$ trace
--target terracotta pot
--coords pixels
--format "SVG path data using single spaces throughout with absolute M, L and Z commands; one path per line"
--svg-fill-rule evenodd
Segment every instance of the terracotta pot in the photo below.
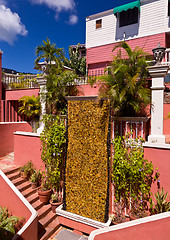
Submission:
M 45 204 L 48 203 L 52 192 L 52 189 L 48 190 L 43 190 L 45 191 L 41 190 L 41 187 L 39 187 L 37 191 L 39 196 L 39 200 Z
M 37 182 L 31 182 L 31 185 L 32 189 L 38 188 L 37 187 Z
M 52 208 L 52 212 L 55 213 L 55 209 L 60 205 L 62 204 L 62 201 L 57 203 L 53 203 L 51 199 L 50 201 L 51 207 Z
M 27 179 L 28 176 L 27 173 L 23 172 L 21 172 L 21 178 L 23 179 Z

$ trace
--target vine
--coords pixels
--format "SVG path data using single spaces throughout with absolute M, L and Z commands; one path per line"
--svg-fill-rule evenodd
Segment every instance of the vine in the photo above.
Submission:
M 42 132 L 40 137 L 42 145 L 42 151 L 41 156 L 42 160 L 45 164 L 46 170 L 46 183 L 48 182 L 49 185 L 54 188 L 57 188 L 61 179 L 61 173 L 63 169 L 63 165 L 62 167 L 63 162 L 65 145 L 66 141 L 65 134 L 65 129 L 64 122 L 60 120 L 58 116 L 49 115 L 45 115 L 47 116 L 44 116 L 44 122 L 45 126 L 43 132 Z

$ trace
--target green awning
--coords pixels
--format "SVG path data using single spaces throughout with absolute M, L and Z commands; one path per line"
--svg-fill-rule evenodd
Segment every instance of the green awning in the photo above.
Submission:
M 115 14 L 119 12 L 119 13 L 123 11 L 127 11 L 128 9 L 132 9 L 136 7 L 139 8 L 139 12 L 140 10 L 140 0 L 136 1 L 126 4 L 119 6 L 114 8 L 113 13 Z

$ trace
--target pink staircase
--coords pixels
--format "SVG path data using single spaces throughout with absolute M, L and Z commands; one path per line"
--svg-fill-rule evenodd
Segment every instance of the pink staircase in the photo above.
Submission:
M 40 202 L 37 191 L 36 189 L 32 189 L 31 186 L 30 182 L 26 180 L 23 180 L 20 176 L 19 167 L 12 167 L 2 171 L 6 174 L 6 175 L 12 182 L 27 200 L 33 207 L 38 213 L 38 238 L 39 240 L 43 240 L 50 239 L 53 234 L 58 230 L 60 226 L 58 222 L 57 216 L 56 214 L 52 212 L 50 204 L 44 205 L 44 204 Z

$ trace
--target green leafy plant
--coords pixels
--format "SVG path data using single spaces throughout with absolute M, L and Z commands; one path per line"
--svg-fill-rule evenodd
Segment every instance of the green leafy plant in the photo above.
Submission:
M 114 140 L 114 147 L 113 166 L 113 170 L 112 174 L 115 192 L 116 201 L 121 202 L 124 207 L 129 205 L 129 204 L 148 201 L 150 197 L 150 191 L 152 182 L 156 180 L 160 176 L 156 171 L 155 176 L 153 170 L 154 170 L 152 162 L 150 162 L 146 159 L 144 159 L 144 153 L 142 145 L 142 140 L 138 139 L 131 141 L 127 137 L 123 137 L 117 136 Z
M 7 208 L 8 207 L 4 207 L 4 208 L 0 206 L 0 239 L 8 240 L 13 239 L 11 238 L 15 235 L 16 229 L 16 225 L 19 223 L 20 219 L 18 217 L 14 216 L 12 216 L 12 215 Z
M 28 162 L 23 166 L 20 168 L 20 172 L 22 172 L 26 173 L 29 178 L 32 174 L 33 174 L 35 170 L 34 169 L 33 163 L 30 161 Z
M 154 195 L 156 200 L 155 209 L 156 213 L 161 213 L 165 212 L 170 211 L 170 201 L 165 200 L 167 199 L 167 197 L 168 193 L 165 193 L 163 187 L 161 191 L 156 191 L 158 192 Z
M 37 173 L 36 169 L 33 174 L 31 176 L 29 180 L 29 181 L 33 183 L 38 182 L 39 182 L 41 178 L 41 174 L 39 170 Z
M 30 98 L 30 96 L 23 96 L 23 97 L 19 99 L 20 106 L 18 110 L 18 113 L 26 115 L 28 117 L 30 117 L 39 118 L 40 112 L 40 100 L 39 96 L 37 97 L 36 98 L 33 94 Z
M 64 152 L 66 140 L 65 133 L 65 127 L 63 121 L 60 122 L 60 120 L 58 116 L 46 115 L 44 118 L 45 127 L 43 132 L 41 133 L 41 137 L 40 137 L 42 145 L 42 152 L 41 156 L 42 160 L 44 163 L 46 168 L 44 177 L 44 181 L 43 185 L 45 188 L 47 184 L 54 188 L 58 188 L 61 178 L 62 167 L 62 163 L 64 156 Z
M 59 194 L 57 192 L 51 195 L 51 199 L 52 203 L 58 203 L 62 201 L 61 195 L 60 197 Z

